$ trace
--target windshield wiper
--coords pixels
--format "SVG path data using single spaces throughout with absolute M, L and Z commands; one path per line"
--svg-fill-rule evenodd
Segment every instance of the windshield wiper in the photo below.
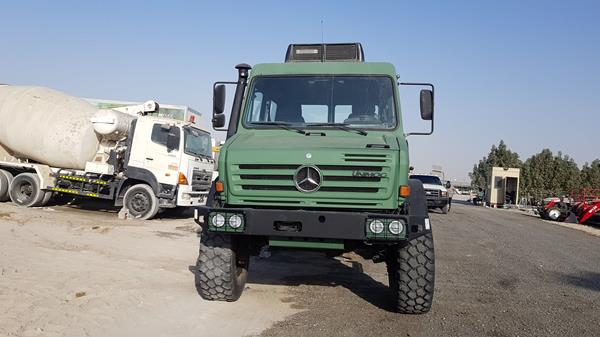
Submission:
M 358 128 L 348 126 L 350 125 L 346 123 L 308 123 L 305 125 L 309 126 L 326 127 L 338 128 L 337 129 L 348 131 L 353 131 L 361 135 L 366 136 L 368 133 L 365 131 Z
M 259 125 L 276 126 L 286 130 L 293 131 L 301 134 L 306 135 L 306 132 L 303 130 L 292 126 L 292 124 L 285 122 L 270 121 L 267 121 L 263 122 L 252 122 L 249 124 L 255 125 Z

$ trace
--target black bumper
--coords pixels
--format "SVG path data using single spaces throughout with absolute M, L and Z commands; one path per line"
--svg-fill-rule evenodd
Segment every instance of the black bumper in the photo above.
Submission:
M 431 231 L 431 225 L 427 216 L 389 214 L 349 211 L 328 211 L 293 209 L 265 209 L 243 208 L 210 208 L 204 207 L 198 209 L 196 221 L 202 225 L 199 219 L 203 218 L 205 225 L 211 212 L 223 212 L 243 214 L 245 222 L 244 232 L 231 234 L 240 235 L 297 237 L 331 239 L 360 240 L 364 241 L 372 238 L 367 237 L 366 223 L 369 218 L 401 219 L 406 223 L 405 234 L 403 240 L 408 240 Z M 294 224 L 299 230 L 281 230 L 287 224 Z M 203 225 L 204 229 L 208 227 Z
M 430 207 L 441 207 L 439 208 L 446 206 L 448 203 L 448 198 L 446 197 L 427 197 L 427 206 Z

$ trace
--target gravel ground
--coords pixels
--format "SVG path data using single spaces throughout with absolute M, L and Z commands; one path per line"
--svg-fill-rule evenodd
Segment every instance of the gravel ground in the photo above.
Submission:
M 385 265 L 365 261 L 353 253 L 333 258 L 314 252 L 273 250 L 271 258 L 253 258 L 247 287 L 240 301 L 233 303 L 215 303 L 201 300 L 194 288 L 192 272 L 198 249 L 197 227 L 188 219 L 165 218 L 146 222 L 117 220 L 113 210 L 96 211 L 60 206 L 44 209 L 23 209 L 0 203 L 0 336 L 405 336 L 600 336 L 598 317 L 600 310 L 600 238 L 581 231 L 553 225 L 522 213 L 456 204 L 448 215 L 432 213 L 436 251 L 436 290 L 432 312 L 422 316 L 399 315 L 391 312 Z
M 587 233 L 546 223 L 537 218 L 514 212 L 456 204 L 448 215 L 432 214 L 436 254 L 436 283 L 433 309 L 429 314 L 417 316 L 399 315 L 391 312 L 385 264 L 374 264 L 350 255 L 351 260 L 344 262 L 322 258 L 299 260 L 299 264 L 289 265 L 287 255 L 276 256 L 270 275 L 292 273 L 283 283 L 290 285 L 291 301 L 304 311 L 274 325 L 260 336 L 546 336 L 600 336 L 598 317 L 600 310 L 600 239 Z M 313 268 L 315 262 L 323 269 L 322 273 L 303 273 L 306 268 Z

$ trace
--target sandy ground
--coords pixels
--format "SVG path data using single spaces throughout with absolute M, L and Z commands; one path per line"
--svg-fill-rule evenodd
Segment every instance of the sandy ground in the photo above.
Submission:
M 117 220 L 115 213 L 109 213 L 53 207 L 46 209 L 22 209 L 8 204 L 0 204 L 0 336 L 238 336 L 256 334 L 269 327 L 272 323 L 298 311 L 286 302 L 286 287 L 249 284 L 242 299 L 234 305 L 227 303 L 214 303 L 203 301 L 195 290 L 193 272 L 198 246 L 197 225 L 189 219 L 166 219 L 142 222 Z

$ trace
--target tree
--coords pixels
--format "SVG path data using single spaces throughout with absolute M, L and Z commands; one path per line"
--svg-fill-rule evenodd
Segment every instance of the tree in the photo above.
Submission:
M 499 146 L 494 145 L 492 146 L 489 154 L 481 159 L 478 164 L 474 165 L 473 170 L 469 175 L 471 179 L 471 186 L 479 188 L 485 188 L 489 183 L 489 177 L 492 167 L 520 168 L 522 164 L 518 154 L 509 150 L 503 140 L 500 140 Z
M 544 149 L 539 153 L 533 155 L 525 161 L 522 168 L 521 175 L 521 195 L 527 195 L 536 199 L 540 199 L 551 196 L 557 196 L 569 194 L 581 187 L 580 172 L 578 167 L 574 160 L 567 155 L 563 155 L 560 151 L 556 156 L 548 149 Z
M 589 188 L 600 189 L 600 160 L 596 159 L 591 164 L 585 163 L 581 170 L 581 187 L 585 188 Z

